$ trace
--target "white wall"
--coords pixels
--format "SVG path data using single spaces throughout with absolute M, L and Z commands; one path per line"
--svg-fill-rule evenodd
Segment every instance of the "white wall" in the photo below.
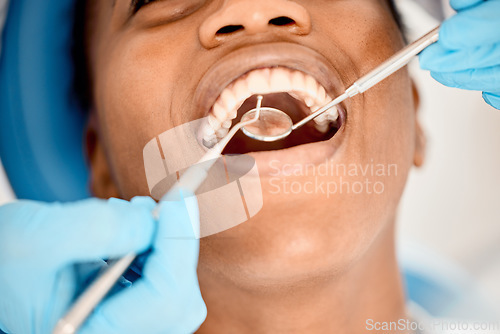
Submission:
M 489 106 L 483 101 L 479 92 L 466 91 L 444 87 L 432 79 L 428 73 L 420 70 L 416 61 L 411 67 L 413 75 L 420 91 L 421 100 L 420 118 L 428 136 L 428 148 L 426 164 L 423 168 L 412 173 L 404 196 L 399 218 L 400 228 L 399 235 L 401 239 L 415 241 L 448 256 L 463 266 L 478 279 L 483 289 L 500 304 L 500 231 L 500 111 Z M 413 34 L 423 32 L 438 24 L 412 10 Z

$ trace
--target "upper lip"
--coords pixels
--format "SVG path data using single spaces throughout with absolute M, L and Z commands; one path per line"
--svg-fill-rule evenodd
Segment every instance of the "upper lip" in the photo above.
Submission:
M 285 67 L 303 72 L 315 78 L 325 89 L 330 96 L 336 96 L 344 92 L 345 87 L 341 81 L 338 73 L 328 60 L 323 56 L 317 52 L 307 47 L 297 44 L 284 42 L 255 45 L 241 48 L 225 56 L 215 63 L 205 74 L 202 78 L 195 92 L 195 98 L 197 109 L 204 113 L 200 116 L 206 116 L 224 89 L 231 83 L 246 73 L 259 68 L 274 67 Z

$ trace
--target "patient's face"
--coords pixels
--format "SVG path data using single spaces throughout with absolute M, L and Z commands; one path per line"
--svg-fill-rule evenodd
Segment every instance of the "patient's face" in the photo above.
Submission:
M 286 109 L 294 120 L 300 119 L 312 108 L 339 94 L 357 79 L 403 46 L 401 35 L 384 0 L 318 0 L 314 1 L 264 0 L 193 0 L 151 1 L 136 10 L 131 8 L 130 0 L 111 1 L 95 1 L 91 14 L 90 55 L 98 142 L 106 159 L 99 158 L 101 150 L 95 150 L 92 158 L 93 182 L 98 196 L 108 196 L 106 176 L 108 172 L 120 196 L 128 199 L 138 195 L 150 195 L 145 175 L 142 152 L 147 142 L 169 129 L 214 113 L 214 131 L 206 130 L 206 140 L 214 140 L 224 132 L 222 124 L 231 116 L 231 100 L 242 102 L 253 93 L 252 87 L 267 87 L 265 92 L 294 91 L 290 94 L 265 94 L 264 104 Z M 313 276 L 334 274 L 345 269 L 365 253 L 381 231 L 390 227 L 410 168 L 419 153 L 418 134 L 412 85 L 406 70 L 401 70 L 368 92 L 345 102 L 339 109 L 339 116 L 318 124 L 312 122 L 285 141 L 263 145 L 238 136 L 226 151 L 232 153 L 248 153 L 257 160 L 263 193 L 263 208 L 255 217 L 236 227 L 201 240 L 199 270 L 208 269 L 234 281 L 260 285 L 301 280 Z M 256 103 L 254 96 L 245 102 L 236 117 Z

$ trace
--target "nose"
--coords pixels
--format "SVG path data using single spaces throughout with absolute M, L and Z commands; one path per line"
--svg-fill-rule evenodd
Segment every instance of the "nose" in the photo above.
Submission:
M 307 35 L 311 30 L 311 20 L 309 14 L 304 7 L 294 1 L 286 0 L 225 0 L 222 6 L 204 21 L 199 30 L 199 37 L 202 44 L 205 48 L 212 48 L 222 44 L 238 34 L 254 35 L 267 32 L 272 30 L 287 31 L 292 34 L 301 35 Z

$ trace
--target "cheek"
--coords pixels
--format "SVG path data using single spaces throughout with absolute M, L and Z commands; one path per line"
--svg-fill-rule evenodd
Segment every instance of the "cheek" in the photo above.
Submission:
M 345 165 L 354 164 L 365 167 L 380 164 L 386 167 L 393 165 L 397 172 L 380 176 L 370 174 L 365 177 L 343 179 L 351 184 L 368 180 L 372 183 L 381 182 L 384 186 L 384 192 L 380 194 L 369 194 L 365 192 L 361 195 L 353 196 L 340 195 L 329 201 L 339 204 L 331 210 L 324 210 L 323 214 L 335 220 L 342 221 L 359 234 L 352 234 L 352 241 L 366 241 L 357 243 L 363 249 L 382 227 L 393 219 L 410 170 L 412 166 L 415 147 L 415 111 L 410 78 L 404 68 L 363 94 L 347 101 L 349 112 L 346 127 L 346 144 L 341 154 L 337 154 L 336 163 Z M 404 46 L 400 32 L 387 10 L 381 8 L 381 2 L 370 0 L 352 0 L 350 1 L 330 2 L 330 13 L 336 13 L 334 20 L 318 13 L 317 16 L 325 18 L 316 29 L 329 32 L 327 40 L 335 41 L 330 54 L 339 54 L 338 49 L 343 50 L 338 58 L 344 74 L 344 82 L 350 84 L 376 67 Z
M 97 87 L 98 101 L 106 111 L 107 121 L 120 119 L 125 126 L 130 118 L 129 126 L 140 129 L 134 121 L 138 119 L 145 119 L 139 124 L 155 126 L 160 124 L 163 129 L 168 125 L 172 125 L 173 119 L 178 116 L 171 111 L 172 105 L 172 96 L 175 92 L 180 77 L 185 74 L 184 69 L 185 65 L 181 56 L 183 52 L 167 47 L 167 43 L 158 43 L 154 36 L 138 37 L 128 39 L 124 36 L 110 52 L 106 62 L 101 65 Z
M 101 52 L 107 56 L 99 57 L 100 61 L 97 67 L 95 85 L 95 99 L 101 128 L 101 132 L 115 179 L 124 197 L 137 195 L 137 189 L 144 189 L 146 182 L 142 154 L 145 144 L 159 134 L 175 126 L 187 122 L 186 113 L 182 112 L 184 106 L 175 104 L 190 97 L 189 91 L 183 83 L 184 78 L 189 75 L 190 64 L 186 62 L 186 54 L 193 52 L 184 44 L 175 43 L 175 39 L 170 43 L 164 42 L 170 39 L 159 31 L 132 37 L 125 34 Z M 178 48 L 171 48 L 172 43 Z M 150 193 L 145 189 L 145 195 Z
M 332 42 L 325 44 L 323 52 L 330 55 L 330 58 L 342 74 L 344 82 L 349 85 L 376 67 L 404 46 L 401 34 L 391 15 L 381 1 L 369 0 L 352 0 L 348 1 L 321 1 L 311 5 L 310 9 L 314 16 L 316 24 L 313 32 L 319 39 Z M 406 69 L 402 69 L 366 92 L 347 101 L 350 110 L 347 124 L 351 149 L 346 152 L 346 160 L 361 161 L 380 160 L 384 162 L 397 163 L 405 176 L 412 163 L 415 142 L 415 115 L 413 98 L 411 92 L 411 83 Z M 405 178 L 392 181 L 404 185 Z
M 343 54 L 352 62 L 353 68 L 349 69 L 355 72 L 358 78 L 380 63 L 403 46 L 402 37 L 394 20 L 380 0 L 350 0 L 348 1 L 320 1 L 311 6 L 311 11 L 316 23 L 313 32 L 318 35 L 327 33 L 328 36 L 323 37 L 326 45 L 330 44 L 342 50 Z
M 348 160 L 368 162 L 377 161 L 396 164 L 402 173 L 401 177 L 386 181 L 398 188 L 394 195 L 399 196 L 406 180 L 406 175 L 412 164 L 415 142 L 415 111 L 410 80 L 406 69 L 402 69 L 364 93 L 347 101 L 350 107 L 348 118 L 350 151 L 346 152 Z M 335 13 L 327 18 L 325 14 L 317 16 L 323 18 L 320 28 L 329 32 L 329 38 L 335 42 L 335 47 L 343 51 L 340 57 L 349 61 L 340 61 L 346 84 L 350 84 L 369 72 L 399 50 L 404 47 L 402 36 L 390 13 L 381 1 L 367 0 L 352 0 L 326 2 L 320 4 L 330 7 L 329 13 Z

